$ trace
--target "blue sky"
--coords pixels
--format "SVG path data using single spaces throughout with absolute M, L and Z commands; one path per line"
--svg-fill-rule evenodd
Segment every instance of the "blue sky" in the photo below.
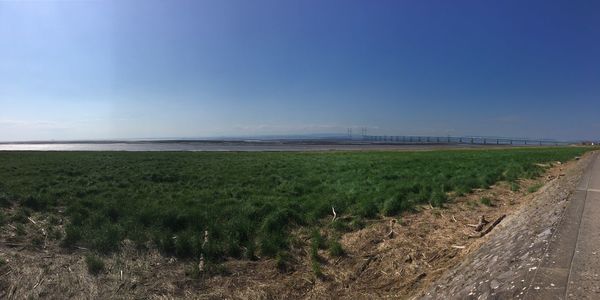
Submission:
M 346 127 L 367 127 L 372 134 L 475 135 L 560 138 L 600 138 L 600 2 L 596 1 L 300 1 L 198 1 L 0 1 L 0 140 L 79 139 L 193 137 L 346 132 Z

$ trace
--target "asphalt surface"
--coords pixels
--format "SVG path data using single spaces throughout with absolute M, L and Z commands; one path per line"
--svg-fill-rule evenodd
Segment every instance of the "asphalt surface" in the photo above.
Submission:
M 600 155 L 595 153 L 593 158 L 577 188 L 571 196 L 562 221 L 558 227 L 549 245 L 548 250 L 534 277 L 526 295 L 525 299 L 600 299 Z

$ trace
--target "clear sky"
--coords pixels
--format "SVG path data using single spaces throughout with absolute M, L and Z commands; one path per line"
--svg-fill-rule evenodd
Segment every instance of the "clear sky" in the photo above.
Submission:
M 371 1 L 200 0 L 187 1 L 0 1 L 0 140 L 195 137 L 346 132 L 346 127 L 367 127 L 372 134 L 472 135 L 560 138 L 600 138 L 600 1 L 521 1 L 426 1 L 418 0 Z

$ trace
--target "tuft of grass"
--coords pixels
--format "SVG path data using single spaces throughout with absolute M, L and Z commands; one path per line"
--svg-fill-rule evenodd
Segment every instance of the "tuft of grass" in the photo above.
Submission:
M 431 196 L 430 203 L 433 207 L 443 207 L 444 204 L 448 199 L 447 195 L 441 190 L 437 190 L 433 192 Z
M 347 232 L 351 230 L 351 229 L 347 223 L 339 219 L 338 219 L 334 221 L 329 225 L 334 231 L 339 232 Z
M 80 227 L 77 227 L 72 225 L 68 225 L 65 229 L 65 236 L 63 240 L 61 241 L 60 246 L 67 248 L 73 246 L 82 239 L 82 232 Z
M 256 252 L 256 247 L 254 243 L 254 242 L 250 241 L 247 245 L 244 252 L 243 253 L 243 258 L 247 259 L 248 260 L 255 260 L 257 259 Z
M 386 216 L 394 216 L 404 211 L 410 210 L 413 204 L 413 203 L 399 196 L 395 196 L 386 200 L 383 205 L 382 213 Z
M 511 182 L 510 185 L 510 190 L 514 192 L 518 192 L 520 189 L 520 185 L 516 182 Z
M 17 223 L 25 223 L 27 222 L 27 218 L 31 215 L 31 211 L 27 208 L 23 207 L 19 207 L 15 212 L 11 218 L 11 221 Z
M 22 236 L 26 235 L 26 231 L 25 226 L 21 223 L 19 223 L 15 225 L 16 231 L 17 236 Z
M 323 249 L 326 247 L 327 243 L 326 239 L 322 236 L 319 230 L 315 228 L 311 232 L 311 247 L 317 250 L 319 249 Z
M 104 261 L 98 256 L 91 254 L 89 254 L 85 256 L 85 264 L 86 262 L 88 272 L 93 275 L 97 275 L 104 271 L 105 267 Z
M 527 188 L 527 192 L 530 193 L 534 193 L 538 191 L 543 185 L 542 183 L 538 183 L 536 184 L 535 184 Z
M 398 216 L 396 219 L 396 223 L 401 226 L 405 226 L 406 224 L 405 220 L 401 217 L 403 216 Z
M 290 258 L 290 257 L 288 253 L 284 251 L 280 251 L 276 256 L 275 261 L 276 259 L 276 266 L 279 271 L 283 273 L 287 272 L 291 269 Z
M 320 263 L 318 260 L 312 260 L 311 263 L 311 269 L 316 278 L 322 278 L 323 276 Z
M 193 263 L 188 266 L 185 270 L 185 275 L 193 279 L 201 279 L 204 275 L 208 276 L 217 275 L 221 275 L 225 276 L 230 274 L 228 270 L 224 266 L 220 264 L 216 264 L 209 261 L 205 261 L 204 270 L 200 271 L 198 262 L 194 261 Z
M 185 270 L 185 275 L 193 279 L 200 279 L 202 275 L 202 273 L 199 269 L 198 262 L 192 262 Z
M 468 200 L 466 203 L 468 207 L 472 209 L 479 206 L 479 205 L 476 201 Z
M 106 224 L 94 230 L 87 233 L 88 243 L 90 247 L 102 253 L 110 253 L 119 249 L 122 238 L 122 233 L 120 229 L 120 226 L 111 224 Z
M 0 268 L 6 265 L 7 265 L 7 260 L 1 257 L 0 258 Z
M 326 240 L 322 236 L 318 230 L 319 229 L 314 229 L 311 234 L 310 256 L 311 262 L 311 268 L 313 273 L 317 278 L 321 278 L 323 275 L 320 265 L 320 258 L 318 252 L 319 249 L 324 248 L 326 244 Z
M 47 206 L 48 204 L 46 200 L 42 198 L 38 195 L 28 195 L 20 199 L 20 204 L 25 207 L 29 208 L 33 210 L 38 211 L 44 210 Z
M 49 216 L 48 219 L 49 224 L 54 225 L 59 225 L 61 221 L 56 215 L 53 214 Z
M 515 162 L 510 162 L 507 166 L 503 174 L 504 179 L 510 182 L 514 182 L 520 177 L 522 177 L 525 171 L 524 166 Z
M 365 222 L 361 219 L 357 217 L 353 217 L 355 218 L 352 218 L 348 225 L 350 229 L 355 230 L 359 230 L 365 227 Z
M 62 237 L 62 233 L 58 228 L 54 227 L 50 227 L 48 230 L 48 238 L 55 240 L 60 240 Z
M 492 200 L 489 198 L 485 197 L 481 197 L 480 199 L 480 203 L 487 206 L 492 206 Z
M 0 207 L 8 208 L 8 207 L 12 206 L 9 195 L 5 194 L 7 193 L 0 192 Z
M 344 255 L 345 253 L 342 246 L 341 245 L 338 240 L 331 240 L 329 244 L 329 253 L 334 257 L 340 257 Z
M 39 235 L 35 235 L 32 239 L 31 237 L 31 244 L 36 247 L 39 248 L 41 248 L 44 242 L 44 241 L 43 237 Z
M 365 199 L 357 203 L 354 208 L 354 214 L 362 218 L 374 218 L 376 217 L 379 210 L 376 203 L 374 201 Z

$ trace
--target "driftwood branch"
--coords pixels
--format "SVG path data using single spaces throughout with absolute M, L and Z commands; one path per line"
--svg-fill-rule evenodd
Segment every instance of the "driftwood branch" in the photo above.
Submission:
M 506 215 L 502 215 L 491 224 L 486 230 L 482 232 L 482 236 L 487 234 L 496 226 L 506 217 Z
M 391 220 L 390 221 L 390 230 L 388 234 L 386 234 L 386 237 L 389 238 L 393 238 L 393 237 L 395 233 L 394 228 L 394 224 L 395 226 L 396 221 L 397 220 L 393 219 Z
M 333 218 L 331 222 L 334 222 L 336 220 L 337 216 L 336 212 L 333 206 L 332 207 Z
M 34 285 L 33 289 L 37 288 L 42 282 L 44 279 L 45 278 L 40 278 L 38 282 Z
M 472 235 L 468 237 L 471 238 L 479 238 L 484 236 L 490 232 L 491 232 L 493 228 L 499 224 L 506 216 L 507 215 L 503 215 L 498 218 L 487 228 L 483 231 L 476 235 Z
M 200 272 L 203 272 L 205 267 L 205 263 L 204 254 L 202 253 L 199 260 L 198 267 L 198 268 Z M 208 242 L 209 235 L 208 230 L 205 230 L 204 233 L 204 239 L 201 247 L 203 251 L 205 247 Z
M 479 232 L 483 229 L 483 227 L 489 223 L 490 222 L 486 220 L 484 215 L 481 215 L 479 219 L 479 220 L 478 224 L 467 224 L 468 226 L 473 227 L 474 227 L 474 231 Z

